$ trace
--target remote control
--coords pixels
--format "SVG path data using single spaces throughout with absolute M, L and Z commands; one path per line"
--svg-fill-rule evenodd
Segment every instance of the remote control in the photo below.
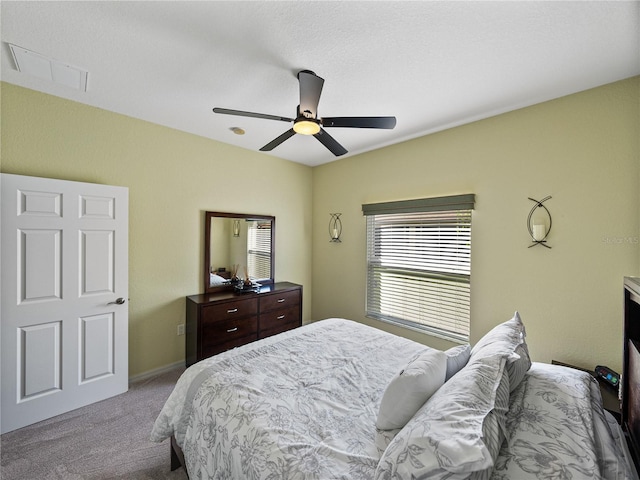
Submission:
M 617 388 L 619 384 L 619 378 L 620 378 L 619 374 L 609 368 L 605 366 L 596 366 L 595 371 L 596 375 L 607 383 L 613 387 Z

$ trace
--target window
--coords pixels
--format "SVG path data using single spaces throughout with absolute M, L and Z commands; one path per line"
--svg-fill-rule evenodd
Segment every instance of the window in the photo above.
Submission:
M 263 279 L 271 277 L 271 221 L 264 221 L 254 220 L 248 222 L 247 253 L 248 273 L 250 278 L 255 279 Z
M 453 341 L 467 342 L 469 338 L 470 312 L 470 281 L 471 213 L 474 205 L 475 195 L 464 195 L 363 205 L 363 211 L 367 220 L 367 279 L 366 316 L 415 329 Z

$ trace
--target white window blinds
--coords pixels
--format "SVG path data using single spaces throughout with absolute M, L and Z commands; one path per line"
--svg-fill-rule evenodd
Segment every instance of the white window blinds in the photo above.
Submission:
M 474 202 L 474 194 L 458 196 L 364 205 L 363 210 L 367 218 L 367 260 L 368 268 L 367 281 L 366 314 L 371 317 L 420 330 L 452 340 L 465 342 L 469 339 L 470 299 L 471 213 Z
M 248 221 L 247 256 L 248 272 L 251 279 L 265 279 L 271 277 L 271 222 L 267 221 L 254 221 Z

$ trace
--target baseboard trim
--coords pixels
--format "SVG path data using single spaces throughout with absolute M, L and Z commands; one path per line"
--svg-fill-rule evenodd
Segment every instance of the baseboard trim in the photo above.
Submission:
M 155 376 L 180 368 L 184 368 L 186 363 L 182 360 L 177 362 L 161 367 L 154 369 L 129 377 L 129 384 L 133 383 L 146 380 Z

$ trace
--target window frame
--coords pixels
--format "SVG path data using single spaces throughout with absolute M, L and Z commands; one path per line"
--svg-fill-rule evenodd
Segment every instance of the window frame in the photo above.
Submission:
M 468 343 L 470 331 L 471 272 L 471 231 L 472 213 L 475 203 L 475 194 L 458 195 L 362 205 L 363 213 L 367 219 L 367 276 L 365 302 L 365 316 L 458 343 Z M 436 240 L 435 249 L 430 240 Z M 425 252 L 415 256 L 416 251 Z

